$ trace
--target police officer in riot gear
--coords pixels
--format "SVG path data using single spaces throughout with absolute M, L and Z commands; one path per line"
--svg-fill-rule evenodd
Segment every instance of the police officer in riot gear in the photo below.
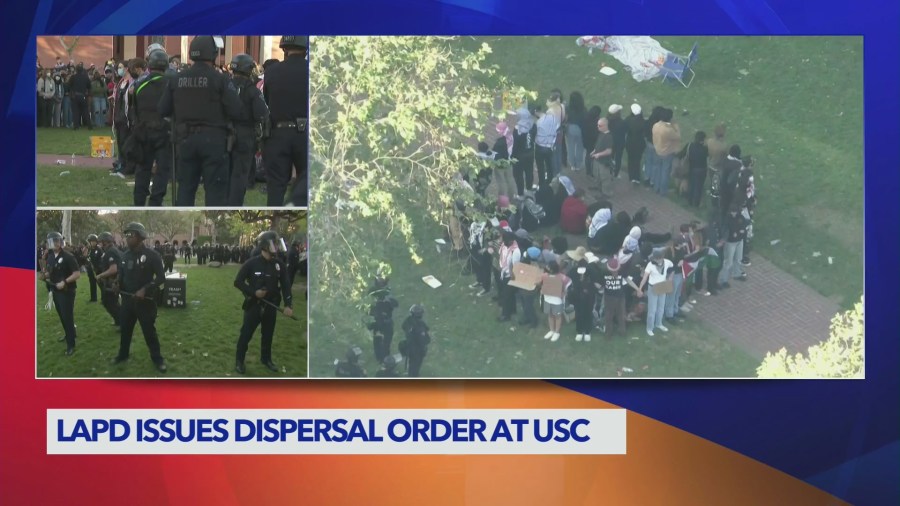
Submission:
M 243 206 L 245 193 L 249 182 L 249 178 L 254 166 L 257 137 L 262 135 L 262 127 L 268 120 L 269 111 L 260 91 L 253 82 L 256 76 L 256 64 L 250 55 L 244 54 L 238 54 L 233 58 L 230 67 L 241 104 L 241 117 L 234 122 L 235 132 L 235 142 L 231 157 L 231 172 L 228 205 L 236 207 Z
M 379 370 L 375 372 L 375 377 L 400 377 L 403 375 L 397 370 L 397 366 L 403 362 L 403 355 L 398 353 L 399 354 L 389 355 L 385 357 Z
M 134 120 L 132 134 L 140 150 L 139 162 L 135 173 L 134 206 L 146 206 L 148 197 L 150 206 L 162 206 L 171 175 L 172 158 L 169 122 L 160 115 L 158 108 L 161 99 L 168 88 L 169 79 L 165 74 L 168 64 L 168 57 L 164 50 L 156 49 L 149 54 L 148 61 L 149 74 L 136 83 L 131 107 Z M 155 162 L 157 172 L 151 174 Z
M 399 306 L 398 301 L 390 295 L 387 278 L 376 277 L 370 295 L 376 299 L 370 307 L 369 314 L 374 320 L 367 326 L 373 333 L 374 354 L 379 364 L 391 353 L 390 349 L 394 331 L 394 323 L 392 317 L 393 310 Z
M 405 341 L 401 343 L 401 353 L 405 355 L 407 359 L 408 377 L 418 377 L 422 363 L 427 353 L 427 348 L 431 341 L 428 327 L 423 318 L 425 310 L 423 306 L 419 304 L 415 304 L 410 308 L 409 315 L 402 325 L 402 328 L 405 333 L 406 337 Z
M 253 257 L 241 266 L 233 285 L 245 295 L 243 323 L 237 345 L 235 370 L 242 375 L 246 372 L 244 362 L 249 343 L 257 327 L 261 326 L 261 363 L 275 373 L 279 370 L 272 360 L 272 343 L 276 322 L 277 306 L 284 300 L 284 314 L 289 317 L 293 315 L 291 290 L 286 265 L 276 257 L 279 249 L 284 249 L 284 243 L 274 231 L 268 231 L 260 234 L 256 240 L 261 254 Z
M 158 253 L 143 244 L 148 235 L 145 228 L 141 223 L 132 222 L 125 227 L 124 232 L 128 248 L 123 256 L 118 274 L 118 282 L 123 297 L 120 318 L 121 336 L 119 352 L 113 362 L 116 365 L 129 359 L 130 349 L 135 324 L 139 322 L 152 360 L 159 372 L 167 372 L 167 366 L 160 350 L 160 345 L 155 325 L 157 314 L 157 306 L 153 298 L 165 283 L 162 261 Z
M 119 321 L 120 309 L 119 300 L 118 277 L 118 272 L 121 261 L 121 255 L 119 251 L 115 246 L 112 234 L 108 232 L 104 232 L 99 235 L 99 240 L 102 247 L 102 254 L 97 272 L 97 280 L 100 285 L 101 291 L 101 301 L 105 309 L 113 319 L 113 326 L 120 326 Z
M 286 190 L 292 174 L 292 167 L 296 168 L 297 176 L 291 200 L 295 206 L 307 206 L 307 151 L 308 84 L 309 76 L 306 56 L 308 37 L 298 36 L 282 36 L 280 46 L 286 52 L 284 61 L 273 66 L 266 71 L 263 88 L 263 93 L 270 110 L 270 129 L 263 152 L 267 183 L 267 205 L 278 207 L 284 205 Z
M 169 81 L 169 85 L 159 104 L 159 113 L 164 117 L 174 117 L 174 135 L 177 157 L 175 172 L 177 185 L 176 206 L 194 206 L 197 188 L 202 180 L 205 192 L 205 203 L 207 207 L 226 206 L 228 201 L 228 144 L 229 122 L 240 119 L 241 105 L 233 84 L 227 77 L 217 71 L 213 65 L 218 55 L 218 48 L 212 36 L 197 36 L 190 43 L 190 57 L 194 64 Z
M 101 266 L 100 264 L 100 260 L 102 256 L 102 251 L 98 245 L 98 236 L 94 234 L 90 234 L 87 239 L 88 243 L 87 270 L 90 286 L 90 302 L 97 302 L 97 282 L 96 275 L 99 274 Z
M 65 355 L 70 356 L 75 352 L 76 338 L 76 329 L 74 321 L 74 312 L 75 298 L 77 286 L 76 282 L 80 276 L 80 270 L 76 259 L 72 254 L 64 250 L 65 242 L 62 235 L 57 232 L 50 232 L 47 237 L 48 254 L 45 269 L 41 275 L 41 279 L 45 281 L 52 294 L 55 307 L 65 333 L 64 337 L 59 340 L 65 340 L 67 345 Z
M 335 360 L 335 377 L 365 377 L 367 376 L 366 372 L 359 363 L 363 353 L 361 348 L 357 346 L 353 346 L 346 352 L 346 361 Z

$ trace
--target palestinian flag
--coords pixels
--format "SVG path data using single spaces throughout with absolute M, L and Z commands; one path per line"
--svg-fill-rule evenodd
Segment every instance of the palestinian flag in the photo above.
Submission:
M 685 280 L 690 280 L 695 272 L 702 269 L 706 264 L 708 256 L 711 250 L 713 256 L 716 253 L 709 248 L 704 248 L 690 255 L 688 255 L 683 259 L 682 268 L 683 276 Z

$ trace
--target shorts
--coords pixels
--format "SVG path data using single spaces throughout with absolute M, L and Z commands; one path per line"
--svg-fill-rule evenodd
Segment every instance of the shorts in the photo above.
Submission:
M 544 301 L 544 314 L 551 316 L 561 316 L 563 313 L 563 304 L 551 304 Z

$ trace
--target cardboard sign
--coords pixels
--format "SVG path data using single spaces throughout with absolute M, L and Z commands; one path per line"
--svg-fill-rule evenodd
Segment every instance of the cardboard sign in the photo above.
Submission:
M 113 156 L 112 147 L 112 138 L 108 136 L 90 136 L 91 144 L 91 156 L 95 158 L 110 158 Z
M 554 296 L 557 297 L 561 297 L 563 293 L 563 282 L 561 278 L 556 276 L 548 276 L 543 282 L 541 293 L 544 295 Z
M 510 286 L 530 291 L 535 289 L 537 284 L 541 281 L 542 271 L 538 266 L 526 264 L 519 262 L 512 267 L 512 277 L 509 283 Z

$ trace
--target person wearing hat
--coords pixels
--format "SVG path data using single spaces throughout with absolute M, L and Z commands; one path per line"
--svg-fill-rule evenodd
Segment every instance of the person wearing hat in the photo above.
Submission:
M 361 348 L 357 346 L 351 346 L 346 353 L 346 360 L 342 361 L 337 359 L 335 361 L 335 377 L 366 377 L 367 375 L 365 369 L 361 366 L 360 361 L 363 353 Z
M 638 296 L 641 297 L 645 286 L 650 285 L 646 293 L 648 298 L 646 328 L 647 335 L 653 338 L 655 329 L 665 332 L 669 331 L 663 324 L 667 292 L 671 292 L 671 286 L 666 287 L 665 283 L 671 283 L 673 265 L 671 261 L 665 258 L 665 248 L 655 248 L 651 255 L 638 289 Z
M 130 110 L 133 114 L 133 124 L 132 137 L 139 145 L 143 155 L 136 167 L 133 195 L 134 205 L 138 207 L 149 205 L 157 207 L 162 206 L 171 177 L 172 161 L 172 151 L 170 125 L 163 119 L 158 110 L 159 101 L 169 86 L 169 80 L 164 74 L 168 64 L 168 55 L 161 49 L 155 49 L 149 55 L 147 66 L 151 72 L 133 85 L 134 93 Z
M 431 340 L 428 327 L 424 320 L 425 307 L 420 304 L 414 304 L 409 311 L 409 315 L 403 323 L 402 328 L 405 334 L 405 340 L 400 343 L 400 353 L 406 357 L 408 374 L 409 377 L 418 377 Z
M 158 115 L 171 118 L 175 132 L 174 138 L 177 146 L 174 173 L 177 184 L 176 206 L 194 207 L 198 187 L 202 182 L 205 192 L 205 203 L 206 207 L 223 206 L 228 204 L 229 176 L 228 159 L 225 155 L 228 150 L 227 134 L 229 122 L 241 120 L 242 108 L 234 84 L 214 67 L 220 49 L 212 36 L 197 36 L 190 42 L 190 57 L 194 64 L 175 79 L 171 79 L 158 104 Z
M 100 285 L 101 291 L 101 303 L 112 318 L 114 326 L 120 326 L 120 318 L 119 290 L 117 281 L 119 266 L 121 263 L 121 254 L 114 244 L 114 238 L 110 232 L 102 232 L 98 237 L 102 247 L 102 254 L 97 271 L 97 281 Z
M 40 277 L 51 291 L 54 305 L 65 333 L 59 340 L 66 342 L 67 348 L 65 354 L 70 357 L 74 352 L 76 344 L 76 326 L 74 320 L 74 311 L 77 282 L 81 275 L 77 260 L 73 255 L 64 249 L 65 241 L 62 235 L 58 232 L 52 232 L 47 235 L 47 246 L 48 254 L 44 269 Z
M 381 362 L 381 367 L 375 372 L 375 377 L 385 378 L 386 377 L 399 377 L 403 376 L 397 370 L 397 366 L 403 362 L 403 355 L 398 353 L 399 354 L 389 355 Z
M 284 50 L 285 57 L 283 61 L 269 68 L 266 72 L 263 88 L 263 95 L 270 111 L 271 130 L 265 144 L 263 154 L 267 185 L 267 206 L 279 207 L 285 204 L 285 195 L 292 173 L 297 172 L 290 200 L 294 206 L 306 207 L 308 200 L 307 166 L 308 120 L 308 97 L 309 77 L 307 57 L 308 37 L 295 35 L 282 36 L 279 47 Z
M 167 365 L 160 351 L 160 344 L 155 325 L 157 314 L 157 307 L 154 298 L 165 282 L 165 277 L 162 260 L 158 253 L 143 244 L 148 235 L 145 228 L 141 223 L 133 222 L 125 226 L 124 233 L 128 248 L 122 259 L 121 269 L 118 269 L 118 283 L 121 289 L 122 301 L 120 317 L 120 345 L 118 353 L 112 363 L 119 364 L 129 359 L 131 342 L 135 325 L 139 322 L 152 360 L 157 370 L 162 373 L 167 372 Z
M 623 107 L 618 104 L 611 104 L 608 109 L 608 113 L 606 117 L 608 122 L 608 128 L 612 136 L 612 141 L 613 149 L 612 160 L 613 174 L 615 178 L 619 177 L 627 133 L 627 129 L 624 120 L 621 115 Z
M 257 131 L 262 132 L 262 128 L 268 121 L 269 111 L 260 91 L 256 87 L 253 80 L 257 72 L 256 63 L 249 54 L 238 54 L 233 57 L 230 68 L 233 74 L 233 79 L 242 107 L 241 119 L 234 122 L 235 143 L 231 159 L 231 172 L 228 205 L 234 207 L 240 207 L 244 205 L 244 199 L 253 169 L 257 144 Z
M 277 322 L 276 313 L 283 299 L 284 305 L 283 314 L 289 317 L 293 315 L 291 286 L 289 285 L 287 268 L 284 262 L 278 258 L 278 253 L 287 250 L 284 242 L 275 231 L 267 231 L 260 234 L 257 239 L 259 253 L 242 265 L 233 284 L 245 295 L 243 321 L 236 349 L 235 371 L 241 374 L 245 373 L 244 360 L 251 340 L 257 328 L 261 327 L 260 362 L 273 373 L 280 370 L 272 359 L 272 343 Z
M 101 263 L 102 251 L 98 244 L 99 240 L 97 234 L 91 234 L 87 237 L 88 245 L 86 268 L 90 285 L 90 302 L 97 302 L 97 281 L 96 276 L 101 270 Z
M 644 137 L 645 125 L 645 119 L 642 113 L 642 109 L 639 104 L 635 103 L 631 105 L 631 114 L 625 121 L 625 150 L 628 155 L 628 176 L 633 184 L 640 184 L 641 178 L 641 162 L 646 146 Z

